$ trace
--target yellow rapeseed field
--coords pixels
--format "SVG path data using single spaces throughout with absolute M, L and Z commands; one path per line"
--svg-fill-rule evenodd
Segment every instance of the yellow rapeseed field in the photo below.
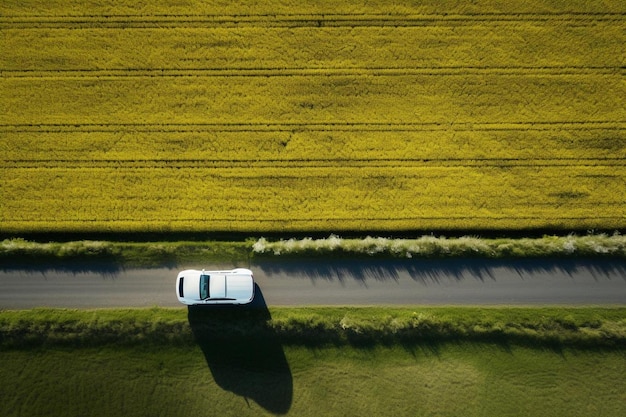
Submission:
M 365 231 L 558 228 L 563 230 L 626 228 L 626 5 L 623 1 L 541 0 L 518 2 L 491 0 L 477 3 L 448 0 L 408 1 L 271 0 L 259 2 L 188 1 L 26 0 L 0 2 L 0 232 L 67 231 Z

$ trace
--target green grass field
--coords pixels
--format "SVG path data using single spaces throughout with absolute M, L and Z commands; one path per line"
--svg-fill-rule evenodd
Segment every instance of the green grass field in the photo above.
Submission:
M 0 393 L 3 417 L 21 416 L 116 415 L 136 416 L 247 415 L 340 416 L 436 415 L 441 416 L 620 416 L 626 412 L 626 356 L 624 344 L 626 322 L 623 308 L 546 308 L 542 309 L 466 308 L 414 308 L 278 308 L 253 310 L 225 309 L 197 312 L 181 309 L 53 310 L 0 311 Z M 419 337 L 404 338 L 404 343 L 390 342 L 384 335 L 417 318 L 422 325 Z M 315 337 L 330 330 L 360 334 L 360 340 L 341 338 L 332 340 Z M 496 332 L 484 337 L 453 337 L 470 331 L 485 335 L 487 331 Z M 262 331 L 260 323 L 274 323 Z M 529 331 L 527 340 L 518 336 Z
M 195 231 L 297 231 L 479 229 L 618 229 L 625 228 L 626 86 L 624 82 L 625 6 L 621 1 L 564 1 L 542 0 L 515 3 L 493 0 L 474 5 L 456 1 L 342 2 L 270 1 L 246 5 L 220 2 L 74 2 L 30 0 L 0 4 L 0 154 L 0 231 L 6 233 L 53 231 Z
M 435 352 L 424 349 L 409 350 L 397 347 L 368 349 L 344 348 L 309 349 L 300 347 L 285 347 L 282 374 L 277 376 L 271 369 L 258 371 L 233 367 L 231 373 L 239 382 L 217 380 L 201 351 L 198 347 L 170 347 L 159 349 L 137 349 L 87 348 L 72 350 L 57 348 L 42 350 L 3 352 L 0 358 L 0 395 L 3 399 L 3 416 L 57 416 L 80 415 L 101 416 L 121 415 L 130 416 L 256 416 L 260 415 L 327 416 L 490 416 L 620 416 L 626 413 L 626 386 L 623 376 L 626 371 L 625 352 L 584 352 L 567 350 L 561 353 L 517 347 L 508 350 L 488 345 L 457 345 L 451 344 Z

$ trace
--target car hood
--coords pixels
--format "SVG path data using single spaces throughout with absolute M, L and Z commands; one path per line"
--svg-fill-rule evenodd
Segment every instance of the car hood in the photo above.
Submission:
M 199 281 L 200 283 L 200 273 L 194 273 L 188 272 L 185 274 L 181 274 L 184 278 L 183 287 L 184 293 L 184 297 L 188 299 L 199 300 L 201 295 L 199 293 L 200 289 Z

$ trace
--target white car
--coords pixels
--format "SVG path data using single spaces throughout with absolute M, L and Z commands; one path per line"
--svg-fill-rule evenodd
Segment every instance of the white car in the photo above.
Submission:
M 194 270 L 192 269 L 182 271 L 178 274 L 176 282 L 176 293 L 179 301 L 184 304 L 189 305 L 228 304 L 246 304 L 252 302 L 254 295 L 254 280 L 252 270 L 241 268 L 231 270 L 217 271 Z

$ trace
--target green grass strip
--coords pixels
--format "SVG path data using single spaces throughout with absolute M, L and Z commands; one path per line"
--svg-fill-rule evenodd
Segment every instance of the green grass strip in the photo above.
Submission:
M 190 345 L 199 339 L 224 340 L 261 340 L 270 338 L 286 345 L 321 347 L 325 346 L 432 345 L 461 341 L 515 345 L 560 349 L 564 347 L 626 349 L 626 308 L 489 308 L 467 307 L 433 308 L 331 307 L 273 308 L 260 307 L 248 308 L 171 309 L 157 307 L 149 309 L 110 309 L 88 310 L 42 309 L 15 311 L 0 311 L 0 348 L 7 350 L 46 346 L 169 345 Z
M 239 261 L 248 259 L 251 255 L 252 242 L 140 242 L 86 241 L 56 242 L 42 243 L 29 241 L 19 238 L 0 241 L 0 261 L 9 264 L 29 264 L 35 261 L 40 264 L 65 262 L 70 261 L 77 262 L 107 262 L 129 267 L 160 267 L 196 261 L 208 262 L 213 261 Z

